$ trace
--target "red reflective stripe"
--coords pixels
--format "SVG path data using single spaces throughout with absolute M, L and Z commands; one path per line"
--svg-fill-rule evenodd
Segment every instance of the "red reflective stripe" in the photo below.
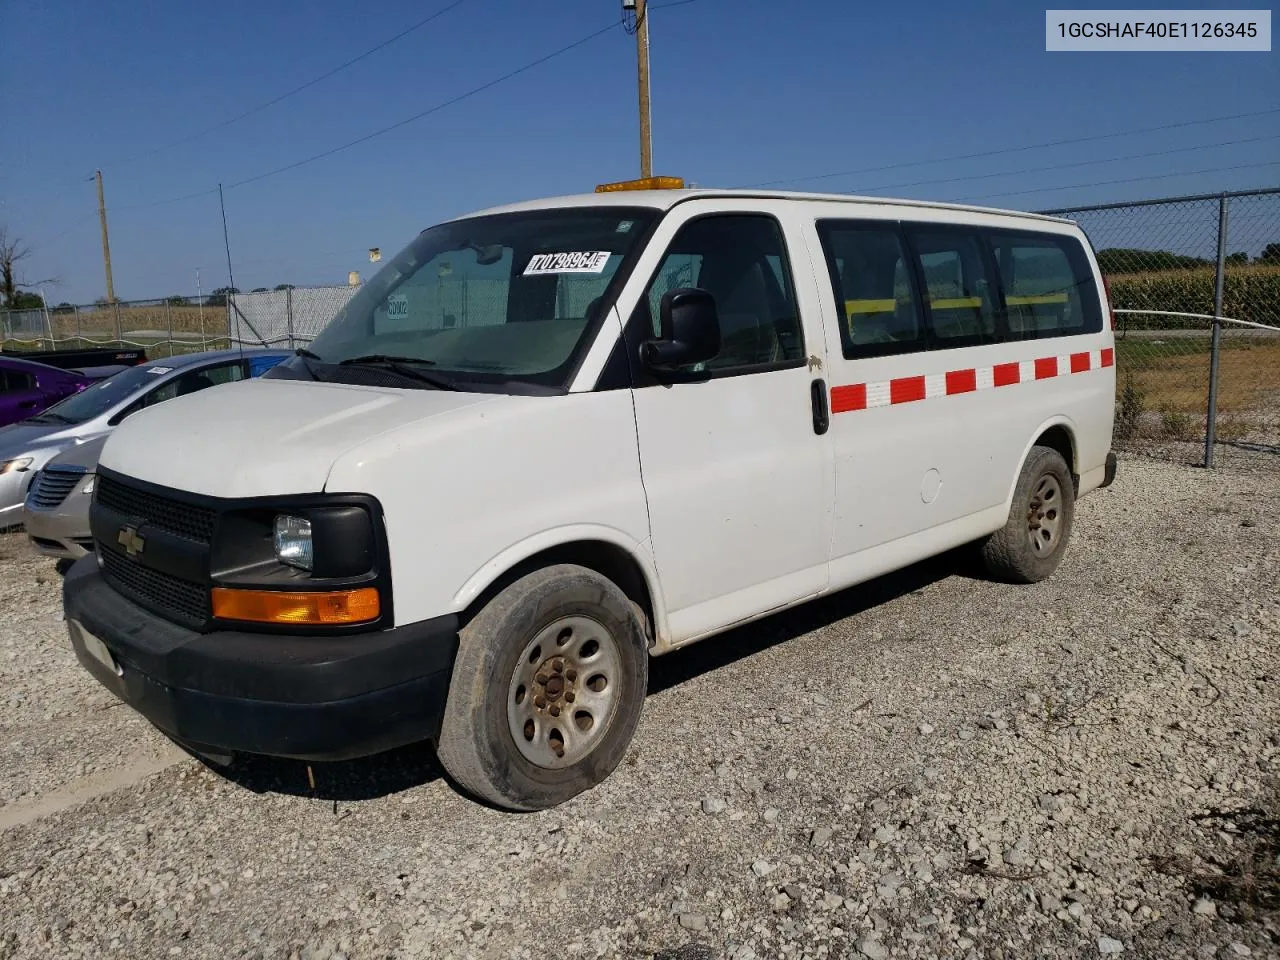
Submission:
M 1011 363 L 998 364 L 993 367 L 993 382 L 996 387 L 1015 384 L 1020 383 L 1020 365 L 1015 362 Z
M 1058 373 L 1057 357 L 1051 357 L 1049 358 L 1039 358 L 1034 361 L 1035 379 L 1039 380 L 1056 377 Z
M 866 383 L 833 387 L 831 393 L 831 403 L 833 413 L 838 413 L 865 409 L 867 405 L 866 399 Z
M 1086 372 L 1090 370 L 1091 362 L 1090 353 L 1086 352 L 1075 353 L 1070 356 L 1070 365 L 1072 373 Z
M 1113 348 L 1106 348 L 1101 351 L 1101 363 L 1102 367 L 1111 367 L 1114 363 L 1114 352 Z
M 947 395 L 976 391 L 977 385 L 976 370 L 972 369 L 951 371 L 946 373 L 946 391 Z
M 895 404 L 920 400 L 926 398 L 925 376 L 915 376 L 894 379 L 890 383 L 890 404 Z

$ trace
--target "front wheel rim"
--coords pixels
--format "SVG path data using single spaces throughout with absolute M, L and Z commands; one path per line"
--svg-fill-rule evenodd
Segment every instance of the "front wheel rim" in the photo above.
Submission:
M 1028 503 L 1027 516 L 1027 528 L 1029 540 L 1033 554 L 1040 558 L 1046 558 L 1056 551 L 1061 541 L 1064 503 L 1062 488 L 1057 478 L 1053 474 L 1045 473 L 1035 484 Z
M 510 677 L 506 706 L 510 734 L 522 756 L 535 766 L 550 769 L 567 768 L 592 753 L 604 739 L 614 720 L 620 695 L 622 663 L 617 639 L 601 623 L 584 615 L 559 618 L 539 631 L 524 647 Z

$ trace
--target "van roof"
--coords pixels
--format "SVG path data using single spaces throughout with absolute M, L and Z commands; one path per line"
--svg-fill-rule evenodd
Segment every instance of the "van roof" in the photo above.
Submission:
M 628 190 L 599 193 L 576 194 L 544 198 L 493 207 L 456 218 L 543 209 L 565 208 L 581 206 L 644 206 L 667 210 L 683 201 L 705 198 L 735 198 L 835 202 L 857 205 L 899 206 L 908 208 L 972 212 L 1066 224 L 1074 224 L 1069 219 L 1028 212 L 961 204 L 896 198 L 771 190 L 694 188 L 690 189 Z

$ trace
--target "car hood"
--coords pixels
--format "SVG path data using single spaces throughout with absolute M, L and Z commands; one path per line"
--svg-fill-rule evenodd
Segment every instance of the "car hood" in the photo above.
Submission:
M 73 445 L 63 451 L 50 461 L 48 466 L 79 467 L 91 472 L 95 469 L 106 441 L 111 434 L 104 434 L 91 440 Z
M 102 467 L 137 479 L 180 490 L 217 497 L 247 497 L 322 492 L 331 468 L 339 456 L 373 437 L 409 424 L 443 416 L 461 408 L 512 399 L 494 394 L 411 389 L 395 389 L 280 379 L 255 379 L 211 388 L 146 409 L 123 422 L 107 439 L 100 458 Z
M 84 425 L 40 424 L 19 423 L 0 428 L 0 462 L 18 457 L 30 456 L 37 451 L 55 451 L 83 442 L 86 438 Z

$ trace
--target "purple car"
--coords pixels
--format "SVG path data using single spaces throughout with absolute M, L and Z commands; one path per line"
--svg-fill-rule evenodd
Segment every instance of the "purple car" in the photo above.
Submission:
M 97 376 L 50 366 L 9 356 L 0 356 L 0 426 L 16 423 L 36 415 L 53 404 L 83 389 L 101 378 L 101 373 L 115 372 L 104 370 Z

